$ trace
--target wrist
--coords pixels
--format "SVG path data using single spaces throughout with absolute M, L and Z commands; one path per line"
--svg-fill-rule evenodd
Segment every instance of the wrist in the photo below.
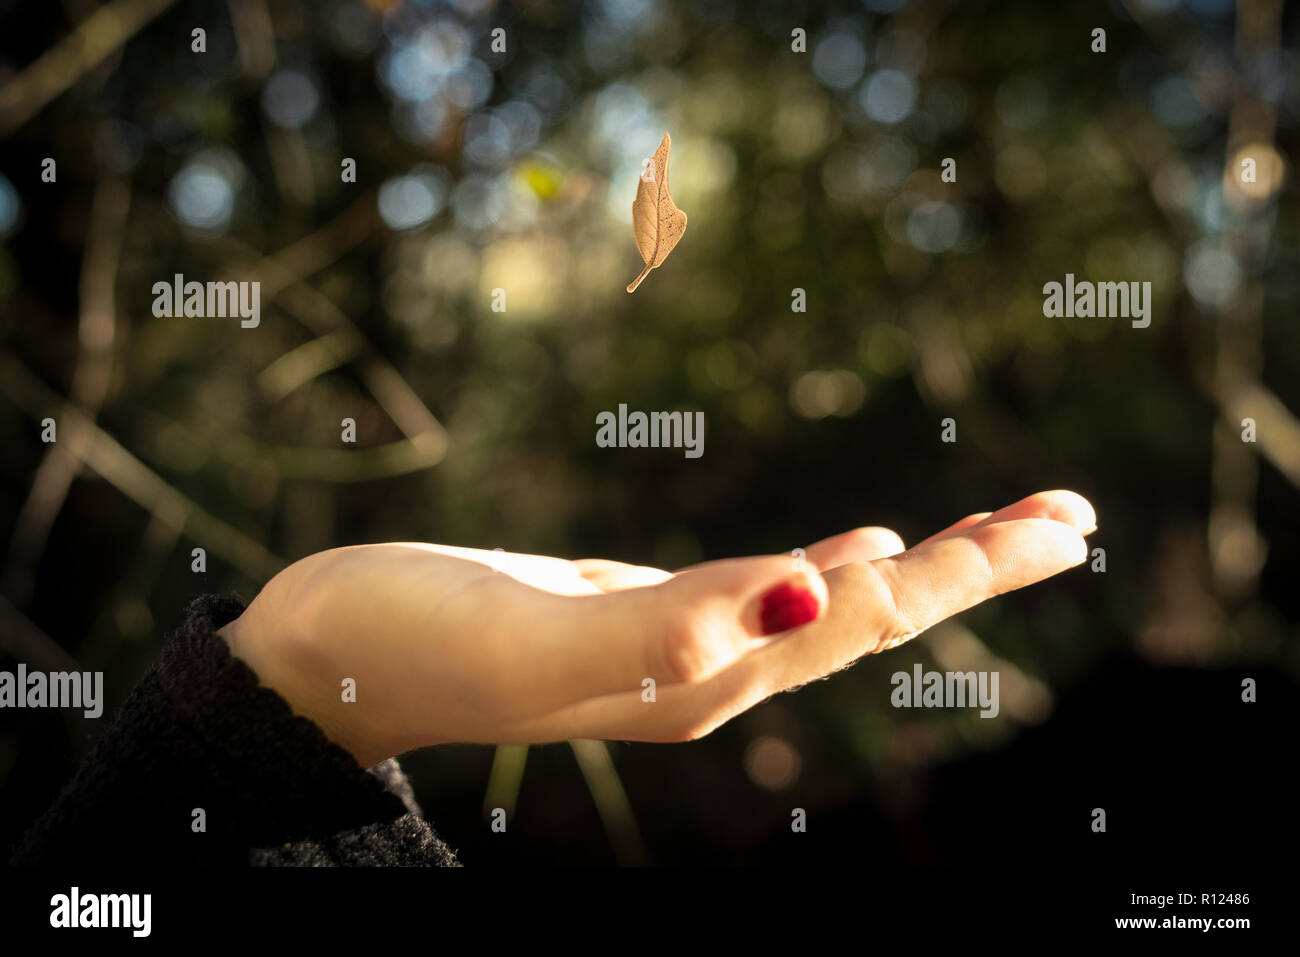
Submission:
M 334 669 L 330 667 L 308 631 L 300 628 L 270 629 L 258 617 L 253 605 L 245 613 L 216 631 L 226 642 L 231 654 L 252 670 L 261 685 L 273 691 L 287 703 L 292 712 L 311 721 L 332 741 L 350 753 L 360 766 L 368 767 L 390 756 L 372 743 L 368 734 L 353 721 L 351 713 L 341 709 L 357 707 L 342 700 L 342 688 Z

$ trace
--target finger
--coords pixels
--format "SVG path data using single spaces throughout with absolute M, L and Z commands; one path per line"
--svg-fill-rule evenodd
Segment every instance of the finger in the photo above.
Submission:
M 882 527 L 861 527 L 826 538 L 806 547 L 804 558 L 821 571 L 853 561 L 870 561 L 903 551 L 906 546 L 894 530 Z M 696 565 L 677 570 L 679 574 L 701 566 Z
M 641 566 L 601 559 L 581 559 L 572 562 L 582 577 L 593 584 L 602 591 L 614 591 L 629 588 L 660 584 L 672 577 L 672 573 L 665 570 L 646 566 Z
M 1053 490 L 1033 494 L 1013 504 L 991 513 L 987 512 L 969 516 L 945 530 L 924 540 L 922 545 L 958 534 L 968 528 L 1008 521 L 1033 518 L 1050 519 L 1069 525 L 1084 536 L 1096 530 L 1096 515 L 1090 503 L 1077 493 L 1067 490 Z
M 659 685 L 706 680 L 745 655 L 822 615 L 828 602 L 826 583 L 814 568 L 783 556 L 709 562 L 656 585 L 575 598 L 547 596 L 543 602 L 516 603 L 517 627 L 529 629 L 538 639 L 527 644 L 527 666 L 534 700 L 540 687 L 558 705 L 587 697 L 641 689 L 644 678 L 652 678 Z M 517 665 L 520 646 L 516 639 L 513 657 Z
M 827 538 L 810 545 L 806 550 L 806 559 L 822 571 L 853 562 L 871 561 L 899 553 L 906 549 L 902 539 L 891 529 L 880 527 L 862 527 Z
M 969 515 L 960 520 L 942 531 L 931 536 L 918 543 L 918 547 L 944 537 L 949 537 L 967 529 L 980 524 L 989 519 L 995 513 L 986 511 Z
M 1032 518 L 982 524 L 899 555 L 842 569 L 851 593 L 870 605 L 875 618 L 868 618 L 879 638 L 873 652 L 893 647 L 940 621 L 996 595 L 1026 586 L 1086 561 L 1088 548 L 1078 529 L 1051 519 Z
M 1086 546 L 1077 530 L 1053 520 L 1029 519 L 971 528 L 961 535 L 874 562 L 847 565 L 825 573 L 831 597 L 825 613 L 812 623 L 744 657 L 706 682 L 660 687 L 652 704 L 635 694 L 612 695 L 580 702 L 513 730 L 520 740 L 554 740 L 589 736 L 648 741 L 677 741 L 698 738 L 765 698 L 835 672 L 866 654 L 891 647 L 945 618 L 996 595 L 1036 582 L 1086 561 Z

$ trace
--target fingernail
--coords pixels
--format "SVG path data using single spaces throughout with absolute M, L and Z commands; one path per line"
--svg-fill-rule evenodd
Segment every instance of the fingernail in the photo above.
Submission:
M 771 589 L 761 598 L 760 621 L 764 635 L 770 635 L 804 625 L 818 617 L 820 606 L 815 595 L 805 587 L 783 582 Z

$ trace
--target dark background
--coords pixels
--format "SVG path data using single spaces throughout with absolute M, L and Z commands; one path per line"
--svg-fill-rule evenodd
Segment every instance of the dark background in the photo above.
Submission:
M 1242 868 L 1292 845 L 1285 783 L 1295 763 L 1300 456 L 1297 213 L 1293 164 L 1300 110 L 1296 6 L 1203 0 L 1055 4 L 869 0 L 831 4 L 711 2 L 147 3 L 0 3 L 0 635 L 0 665 L 104 670 L 109 714 L 152 659 L 188 596 L 231 589 L 248 600 L 283 563 L 336 544 L 415 540 L 677 567 L 704 558 L 788 550 L 860 524 L 890 525 L 910 543 L 961 517 L 1049 488 L 1074 488 L 1095 504 L 1106 573 L 1082 569 L 972 610 L 904 647 L 751 710 L 704 740 L 684 745 L 608 744 L 609 767 L 562 744 L 520 751 L 443 747 L 404 760 L 428 816 L 467 863 L 822 863 L 869 853 L 873 868 L 930 863 L 1112 868 L 1158 858 Z M 0 715 L 0 847 L 43 810 L 103 725 L 57 712 Z M 671 131 L 673 195 L 691 224 L 676 252 L 630 297 L 623 288 L 641 270 L 628 221 L 639 163 Z M 704 456 L 594 446 L 595 414 L 623 402 L 638 410 L 703 409 L 708 420 Z M 920 662 L 929 670 L 999 669 L 1003 714 L 891 709 L 889 675 Z M 262 323 L 152 317 L 152 283 L 185 278 L 262 280 Z M 1152 282 L 1152 323 L 1043 317 L 1041 286 L 1070 272 L 1079 279 Z M 509 835 L 492 835 L 482 814 L 486 801 L 513 807 Z M 358 447 L 339 443 L 341 417 L 357 419 Z M 793 807 L 809 810 L 809 833 L 789 833 Z M 1257 184 L 1236 177 L 1242 155 L 1257 159 Z M 59 419 L 59 443 L 39 441 L 45 415 Z M 1242 678 L 1258 680 L 1259 703 L 1240 702 Z M 358 182 L 340 183 L 341 158 L 357 159 Z M 1090 832 L 1092 808 L 1107 809 L 1108 833 Z M 957 183 L 939 181 L 942 158 L 957 159 Z M 952 416 L 959 441 L 940 443 L 940 419 Z M 189 571 L 195 546 L 207 549 L 207 574 Z M 99 59 L 76 39 L 113 38 Z M 193 28 L 207 29 L 207 53 L 190 52 Z M 789 311 L 793 288 L 807 290 L 807 313 Z M 57 159 L 57 183 L 40 182 L 44 157 Z M 1092 28 L 1107 30 L 1107 52 L 1090 52 Z M 507 29 L 507 54 L 489 50 L 496 26 Z M 791 52 L 793 28 L 807 30 L 807 53 Z M 1256 419 L 1258 442 L 1240 441 L 1244 417 Z M 507 312 L 490 311 L 492 289 L 507 290 Z

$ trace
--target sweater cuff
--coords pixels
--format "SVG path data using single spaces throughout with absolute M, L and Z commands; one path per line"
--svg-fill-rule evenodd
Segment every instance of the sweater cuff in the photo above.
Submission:
M 205 778 L 212 783 L 214 797 L 231 819 L 225 822 L 244 834 L 252 846 L 317 836 L 401 817 L 411 809 L 385 787 L 379 775 L 367 773 L 345 749 L 333 742 L 310 719 L 293 713 L 288 703 L 271 688 L 260 685 L 256 672 L 233 654 L 217 630 L 243 613 L 244 603 L 229 596 L 203 596 L 189 603 L 183 624 L 165 643 L 155 669 L 169 711 L 191 739 L 194 752 L 211 763 Z

